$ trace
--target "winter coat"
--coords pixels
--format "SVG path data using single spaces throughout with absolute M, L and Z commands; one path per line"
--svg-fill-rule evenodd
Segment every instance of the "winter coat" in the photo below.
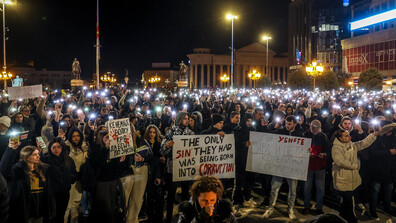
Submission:
M 218 129 L 217 129 L 212 126 L 211 126 L 207 129 L 202 131 L 201 134 L 201 135 L 205 135 L 218 134 L 216 133 L 223 131 Z
M 253 119 L 253 115 L 248 113 L 245 113 L 242 118 L 241 122 L 241 126 L 240 126 L 236 128 L 234 133 L 235 141 L 235 161 L 236 169 L 240 171 L 244 171 L 246 168 L 247 159 L 248 151 L 248 147 L 246 147 L 246 142 L 249 141 L 250 133 L 250 131 L 255 131 L 255 128 L 251 127 L 247 127 L 246 123 L 248 119 Z
M 312 143 L 311 147 L 313 151 L 311 152 L 314 154 L 313 158 L 312 156 L 310 157 L 308 170 L 311 171 L 321 170 L 325 168 L 326 166 L 326 162 L 330 153 L 330 143 L 325 133 L 319 132 L 318 134 L 314 135 L 310 133 L 303 135 L 306 137 L 312 138 Z M 315 156 L 321 153 L 326 153 L 325 157 L 321 158 Z
M 67 154 L 62 151 L 61 155 L 58 157 L 53 155 L 50 150 L 47 154 L 41 157 L 41 161 L 49 165 L 47 172 L 48 176 L 51 180 L 52 185 L 51 186 L 54 190 L 54 194 L 63 193 L 68 193 L 70 190 L 72 184 L 74 184 L 77 178 L 76 166 L 72 158 L 70 158 Z
M 30 176 L 24 171 L 28 168 L 24 161 L 20 161 L 13 165 L 12 160 L 14 160 L 18 150 L 11 149 L 6 151 L 3 158 L 2 163 L 0 170 L 4 177 L 8 181 L 9 197 L 9 222 L 23 223 L 27 223 L 29 218 L 29 214 L 31 201 L 31 193 Z M 48 176 L 46 167 L 43 170 L 46 181 L 43 182 L 43 198 L 40 202 L 40 206 L 43 211 L 44 219 L 48 219 L 55 216 L 56 210 L 56 206 L 53 193 L 51 180 Z
M 365 150 L 369 152 L 370 157 L 369 161 L 369 166 L 370 180 L 374 182 L 383 183 L 391 183 L 395 181 L 396 175 L 396 157 L 390 154 L 390 149 L 396 148 L 396 144 L 395 135 L 393 134 L 390 136 L 378 136 L 374 143 L 370 147 Z
M 182 202 L 178 207 L 179 211 L 178 216 L 178 223 L 232 223 L 236 223 L 237 221 L 232 211 L 232 206 L 230 202 L 226 200 L 220 199 L 215 205 L 215 209 L 213 215 L 209 216 L 198 204 L 192 202 L 186 201 Z
M 8 190 L 7 183 L 5 179 L 1 173 L 0 174 L 0 222 L 2 222 L 7 223 L 8 221 L 9 203 Z
M 367 138 L 361 141 L 357 142 L 342 143 L 337 139 L 335 139 L 333 144 L 332 151 L 333 166 L 332 170 L 333 182 L 334 188 L 340 191 L 354 191 L 361 183 L 361 178 L 359 174 L 360 164 L 357 157 L 357 152 L 358 152 L 370 146 L 377 138 L 374 134 L 370 134 Z

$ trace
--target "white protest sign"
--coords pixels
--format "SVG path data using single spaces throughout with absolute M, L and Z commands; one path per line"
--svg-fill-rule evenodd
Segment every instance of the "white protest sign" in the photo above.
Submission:
M 133 154 L 134 152 L 132 133 L 131 132 L 129 118 L 125 118 L 123 119 L 111 120 L 106 122 L 106 125 L 109 131 L 110 147 L 109 146 L 110 155 L 110 159 L 111 159 L 125 155 Z
M 308 171 L 309 159 L 310 155 L 308 151 L 311 145 L 311 139 L 308 138 L 296 137 L 285 135 L 281 135 L 257 132 L 250 131 L 251 148 L 249 148 L 247 165 L 246 170 L 248 171 L 266 174 L 293 179 L 306 181 Z
M 42 94 L 42 85 L 30 85 L 32 86 L 14 87 L 8 87 L 8 90 L 9 100 L 22 99 L 26 99 L 40 97 Z
M 173 182 L 181 181 L 196 180 L 198 177 L 206 175 L 210 176 L 214 176 L 218 178 L 235 178 L 235 145 L 234 134 L 229 134 L 222 138 L 218 135 L 196 135 L 174 136 L 173 139 L 174 143 L 172 151 L 173 163 Z

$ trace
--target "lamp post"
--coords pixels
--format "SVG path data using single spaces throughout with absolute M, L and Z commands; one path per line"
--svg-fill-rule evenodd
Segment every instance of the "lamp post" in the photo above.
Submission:
M 0 0 L 1 5 L 2 4 L 3 22 L 3 60 L 4 58 L 3 67 L 3 72 L 2 77 L 7 76 L 9 75 L 5 75 L 7 71 L 6 58 L 6 29 L 7 29 L 5 25 L 5 5 L 8 4 L 12 4 L 12 2 L 8 0 Z M 11 78 L 11 77 L 7 79 L 4 79 L 4 90 L 7 90 L 7 80 Z
M 225 86 L 226 82 L 228 82 L 230 79 L 230 77 L 226 74 L 224 74 L 224 75 L 220 77 L 220 79 L 224 84 Z
M 252 72 L 248 74 L 249 79 L 253 80 L 254 82 L 254 89 L 256 86 L 256 80 L 260 79 L 261 77 L 261 73 L 260 73 L 255 70 L 252 71 Z
M 306 67 L 306 72 L 313 77 L 314 82 L 313 83 L 313 90 L 315 90 L 315 83 L 316 77 L 322 74 L 324 70 L 324 69 L 322 65 L 323 64 L 319 64 L 315 61 L 311 63 L 313 64 L 308 64 Z
M 233 88 L 233 70 L 234 58 L 233 60 L 234 54 L 234 48 L 233 44 L 234 38 L 234 19 L 237 19 L 238 17 L 234 15 L 230 14 L 229 13 L 226 17 L 229 21 L 230 19 L 232 24 L 231 47 L 231 88 Z
M 0 80 L 4 80 L 4 89 L 6 92 L 7 88 L 7 80 L 11 79 L 13 75 L 10 73 L 7 74 L 4 70 L 0 75 Z
M 155 87 L 157 82 L 158 83 L 161 79 L 161 78 L 157 76 L 157 73 L 156 75 L 148 80 L 149 83 L 154 84 Z
M 266 36 L 265 37 L 264 35 L 263 40 L 266 40 L 266 71 L 265 73 L 268 78 L 269 69 L 268 64 L 268 53 L 269 45 L 268 47 L 269 42 L 268 41 L 273 38 Z

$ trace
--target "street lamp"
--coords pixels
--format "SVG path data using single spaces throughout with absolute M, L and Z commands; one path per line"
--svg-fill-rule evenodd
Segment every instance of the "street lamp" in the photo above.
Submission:
M 273 38 L 266 36 L 265 37 L 264 35 L 263 40 L 266 40 L 266 72 L 265 72 L 268 78 L 269 69 L 268 64 L 268 47 L 269 49 L 268 45 L 268 41 Z
M 249 79 L 253 80 L 254 82 L 254 89 L 256 86 L 256 80 L 260 79 L 261 77 L 261 73 L 260 73 L 255 70 L 252 71 L 252 72 L 248 74 Z
M 227 82 L 230 80 L 230 77 L 226 74 L 222 75 L 224 76 L 220 76 L 221 83 L 222 82 L 224 82 L 224 86 L 226 83 Z
M 148 80 L 148 82 L 152 84 L 156 84 L 156 83 L 160 82 L 161 78 L 157 76 L 157 73 L 156 75 Z
M 233 88 L 233 70 L 234 58 L 233 60 L 234 54 L 234 48 L 233 43 L 234 37 L 233 32 L 234 34 L 234 19 L 237 19 L 238 17 L 234 15 L 230 14 L 229 14 L 225 17 L 229 20 L 231 20 L 232 26 L 232 33 L 231 38 L 232 36 L 231 43 L 231 88 Z
M 11 79 L 13 75 L 10 73 L 7 74 L 4 70 L 0 75 L 0 80 L 4 80 L 4 90 L 7 90 L 7 80 Z
M 313 83 L 313 88 L 315 91 L 315 83 L 316 77 L 322 74 L 324 70 L 324 69 L 322 65 L 323 64 L 319 64 L 315 61 L 311 63 L 313 64 L 308 64 L 306 67 L 306 72 L 313 77 L 314 82 Z
M 8 4 L 12 4 L 12 2 L 8 0 L 0 0 L 0 3 L 4 6 L 2 7 L 3 17 L 3 57 L 4 61 L 3 66 L 3 72 L 2 76 L 4 77 L 4 73 L 5 74 L 7 70 L 6 61 L 6 29 L 7 29 L 5 25 L 5 5 Z M 7 90 L 7 80 L 9 79 L 4 79 L 4 90 Z

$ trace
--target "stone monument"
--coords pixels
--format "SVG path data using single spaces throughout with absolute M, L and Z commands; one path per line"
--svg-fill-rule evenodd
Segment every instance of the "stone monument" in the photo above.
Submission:
M 75 89 L 81 90 L 84 84 L 83 80 L 80 79 L 81 70 L 80 63 L 77 59 L 78 58 L 75 58 L 72 64 L 72 72 L 74 79 L 71 80 L 71 86 L 72 90 L 77 90 Z

